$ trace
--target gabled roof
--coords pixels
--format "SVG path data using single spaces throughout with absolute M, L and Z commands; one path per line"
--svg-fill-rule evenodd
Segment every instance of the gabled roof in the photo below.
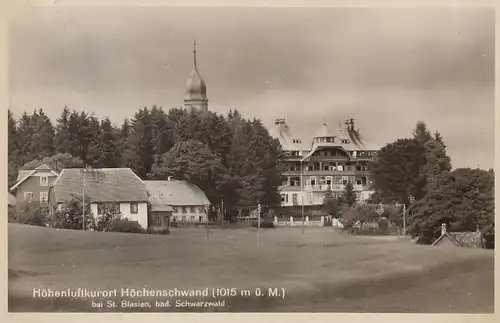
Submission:
M 85 195 L 93 202 L 148 202 L 148 194 L 145 183 L 129 168 L 103 168 L 101 169 L 95 169 L 90 173 L 86 173 L 86 182 Z M 71 169 L 64 169 L 52 185 L 56 203 L 68 201 L 72 198 L 72 194 L 76 194 L 81 195 L 83 190 L 84 169 L 80 168 L 75 168 Z
M 43 164 L 33 169 L 35 170 L 23 170 L 19 171 L 16 184 L 9 190 L 11 191 L 15 189 L 22 183 L 27 179 L 37 172 L 40 171 L 48 171 L 52 172 L 55 176 L 59 176 L 58 172 L 55 171 L 45 164 Z
M 276 119 L 274 127 L 269 130 L 270 135 L 279 141 L 281 146 L 284 151 L 306 151 L 310 150 L 310 146 L 306 145 L 300 141 L 297 142 L 298 138 L 293 138 L 291 133 L 290 128 L 286 123 L 285 119 Z
M 197 186 L 186 181 L 178 180 L 174 180 L 160 181 L 153 180 L 149 181 L 144 181 L 150 196 L 150 200 L 152 207 L 159 208 L 163 206 L 203 206 L 211 204 L 205 193 Z
M 459 247 L 461 246 L 459 242 L 457 241 L 451 236 L 447 233 L 444 234 L 443 234 L 437 239 L 436 239 L 432 245 L 433 246 L 434 246 L 440 242 L 440 241 L 444 239 L 448 239 L 454 244 Z
M 445 237 L 449 239 L 456 245 L 461 247 L 478 248 L 482 248 L 482 236 L 481 232 L 447 232 L 441 236 L 431 245 L 435 245 Z

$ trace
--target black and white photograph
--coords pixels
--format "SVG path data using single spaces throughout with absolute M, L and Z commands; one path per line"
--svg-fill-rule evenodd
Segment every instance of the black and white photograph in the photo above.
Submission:
M 67 5 L 61 0 L 49 5 L 30 5 L 9 16 L 7 38 L 8 119 L 6 145 L 7 199 L 8 311 L 20 313 L 150 313 L 443 313 L 494 314 L 495 141 L 495 9 L 491 7 L 454 6 L 374 7 L 297 6 Z

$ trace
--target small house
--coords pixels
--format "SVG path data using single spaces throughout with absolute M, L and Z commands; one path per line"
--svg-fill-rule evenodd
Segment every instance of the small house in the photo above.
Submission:
M 50 211 L 54 212 L 61 208 L 63 203 L 71 200 L 74 195 L 82 197 L 85 188 L 85 197 L 89 199 L 92 214 L 96 217 L 101 216 L 106 209 L 113 209 L 123 217 L 133 221 L 137 221 L 144 229 L 148 229 L 148 194 L 145 183 L 129 168 L 105 168 L 89 170 L 85 169 L 76 168 L 74 169 L 63 169 L 50 188 L 49 201 Z
M 482 234 L 479 230 L 475 232 L 447 232 L 446 228 L 446 224 L 443 223 L 441 226 L 441 236 L 435 240 L 432 246 L 451 246 L 473 248 L 482 248 L 484 247 Z
M 155 225 L 161 225 L 170 219 L 174 222 L 181 223 L 205 223 L 208 219 L 208 208 L 210 203 L 205 193 L 197 186 L 186 181 L 180 180 L 170 179 L 168 180 L 150 180 L 144 181 L 146 185 L 150 198 L 152 219 Z
M 59 174 L 54 170 L 45 164 L 43 164 L 32 170 L 23 170 L 19 171 L 16 184 L 11 187 L 9 191 L 14 195 L 16 202 L 16 208 L 21 207 L 27 203 L 39 203 L 44 204 L 48 203 L 49 187 Z

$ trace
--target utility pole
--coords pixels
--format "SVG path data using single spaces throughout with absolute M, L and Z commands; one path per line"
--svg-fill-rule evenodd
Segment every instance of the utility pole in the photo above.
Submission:
M 259 202 L 258 207 L 258 212 L 257 229 L 257 245 L 259 248 L 260 244 L 260 222 L 261 206 Z
M 91 168 L 87 165 L 84 169 L 82 174 L 83 176 L 82 198 L 82 219 L 83 223 L 82 224 L 82 230 L 85 231 L 86 229 L 86 217 L 85 210 L 86 212 L 85 195 L 86 182 L 87 176 L 87 172 L 89 172 Z
M 224 201 L 222 197 L 221 199 L 221 225 L 223 229 L 224 226 Z
M 403 204 L 403 235 L 405 238 L 406 234 L 406 206 L 407 205 Z
M 300 162 L 301 172 L 300 184 L 301 186 L 301 206 L 302 224 L 302 234 L 306 233 L 305 232 L 305 225 L 304 206 L 304 199 L 303 180 L 303 160 L 302 158 Z

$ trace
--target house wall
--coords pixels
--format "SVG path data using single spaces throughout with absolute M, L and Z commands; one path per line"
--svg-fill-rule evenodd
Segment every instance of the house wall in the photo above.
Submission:
M 151 212 L 149 220 L 149 227 L 158 228 L 170 227 L 169 226 L 169 222 L 172 215 L 172 211 L 151 211 Z M 158 218 L 159 216 L 160 223 L 158 223 Z
M 17 203 L 15 204 L 20 206 L 29 201 L 25 200 L 24 193 L 27 192 L 33 192 L 32 202 L 40 202 L 40 192 L 47 192 L 48 197 L 49 188 L 50 184 L 57 178 L 52 172 L 46 171 L 41 171 L 35 173 L 19 185 L 16 189 L 15 195 Z M 40 176 L 48 176 L 48 186 L 40 186 Z
M 147 202 L 141 202 L 137 203 L 138 205 L 138 214 L 130 214 L 130 202 L 125 202 L 120 204 L 120 212 L 123 218 L 126 218 L 132 221 L 137 221 L 144 229 L 148 229 L 148 217 Z M 98 217 L 98 203 L 91 203 L 91 211 L 94 217 Z
M 173 206 L 174 210 L 172 213 L 172 221 L 192 223 L 206 222 L 208 218 L 207 213 L 203 210 L 207 207 L 197 205 L 199 206 Z M 194 207 L 194 210 L 190 209 Z M 182 211 L 185 210 L 185 212 Z

